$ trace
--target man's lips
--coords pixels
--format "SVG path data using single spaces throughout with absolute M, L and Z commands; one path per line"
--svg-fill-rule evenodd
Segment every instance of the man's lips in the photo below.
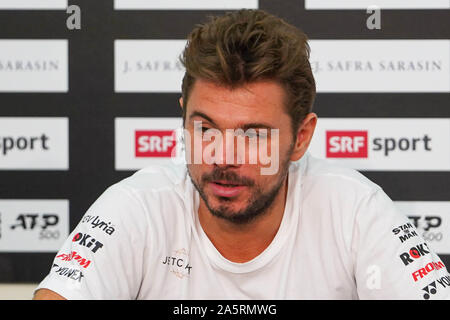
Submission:
M 244 185 L 228 182 L 230 181 L 219 180 L 218 181 L 214 181 L 210 182 L 209 183 L 213 192 L 216 196 L 223 197 L 234 197 L 238 195 L 241 191 L 247 187 Z

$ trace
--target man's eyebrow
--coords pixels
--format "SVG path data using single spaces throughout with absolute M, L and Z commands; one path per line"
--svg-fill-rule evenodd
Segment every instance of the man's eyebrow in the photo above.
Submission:
M 248 129 L 253 129 L 257 128 L 262 129 L 266 129 L 271 130 L 269 129 L 274 129 L 271 125 L 263 123 L 258 123 L 254 122 L 256 123 L 246 123 L 241 125 L 240 124 L 238 128 L 245 130 L 244 131 Z
M 215 122 L 207 115 L 202 112 L 198 111 L 194 111 L 190 114 L 189 118 L 190 120 L 194 117 L 201 117 L 205 119 L 211 123 L 211 124 L 215 125 Z
M 251 123 L 243 123 L 238 125 L 238 128 L 243 130 L 245 131 L 249 129 L 253 129 L 257 128 L 262 129 L 266 129 L 270 130 L 275 128 L 274 127 L 265 123 L 253 122 Z M 204 113 L 200 111 L 194 111 L 190 114 L 189 119 L 191 119 L 195 117 L 201 117 L 205 119 L 211 123 L 212 125 L 216 125 L 214 121 L 207 115 Z

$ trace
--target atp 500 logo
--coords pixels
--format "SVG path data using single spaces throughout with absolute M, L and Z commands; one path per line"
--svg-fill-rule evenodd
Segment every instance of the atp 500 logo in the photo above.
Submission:
M 442 218 L 439 216 L 407 216 L 413 223 L 415 227 L 423 231 L 422 236 L 425 240 L 430 242 L 434 241 L 438 242 L 443 240 L 443 234 L 439 228 L 442 223 Z
M 27 230 L 31 231 L 36 229 L 40 229 L 39 235 L 39 239 L 60 239 L 60 234 L 59 230 L 53 230 L 52 226 L 53 227 L 57 226 L 59 221 L 59 217 L 57 214 L 47 213 L 38 214 L 36 213 L 26 213 L 18 215 L 14 224 L 10 226 L 11 230 L 21 229 L 22 230 Z

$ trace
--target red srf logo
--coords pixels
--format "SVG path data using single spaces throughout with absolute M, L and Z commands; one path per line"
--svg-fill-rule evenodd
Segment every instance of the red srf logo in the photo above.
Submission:
M 367 131 L 326 131 L 326 158 L 368 158 L 368 135 Z
M 155 130 L 151 131 L 135 131 L 135 157 L 171 157 L 175 147 L 176 147 L 176 130 Z M 172 155 L 175 156 L 175 153 Z

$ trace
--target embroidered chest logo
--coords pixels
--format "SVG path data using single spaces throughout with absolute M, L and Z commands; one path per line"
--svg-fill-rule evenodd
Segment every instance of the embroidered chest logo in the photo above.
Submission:
M 189 255 L 186 249 L 182 248 L 183 249 L 174 250 L 172 256 L 166 256 L 162 262 L 162 264 L 167 266 L 169 268 L 169 272 L 173 273 L 177 277 L 181 279 L 185 278 L 190 276 L 190 274 L 192 267 L 189 263 L 188 259 Z

